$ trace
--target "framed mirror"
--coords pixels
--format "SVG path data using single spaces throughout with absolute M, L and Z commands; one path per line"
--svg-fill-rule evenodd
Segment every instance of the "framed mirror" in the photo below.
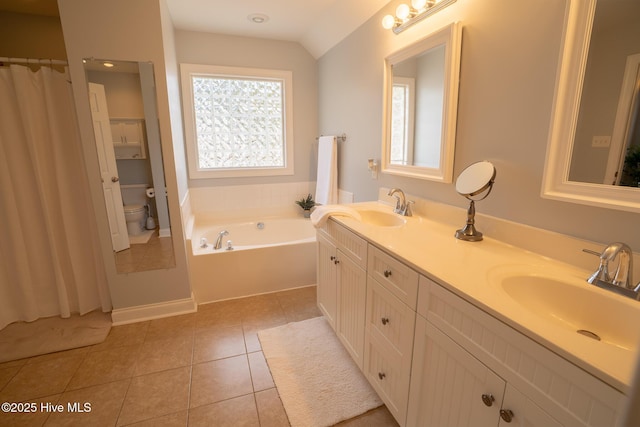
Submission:
M 89 89 L 90 104 L 103 190 L 117 273 L 127 273 L 176 267 L 172 243 L 157 111 L 153 64 L 146 62 L 121 61 L 87 58 L 83 61 Z
M 460 23 L 453 23 L 398 51 L 385 58 L 383 112 L 382 172 L 447 183 L 452 183 L 455 141 L 462 30 Z
M 640 4 L 637 0 L 569 0 L 561 58 L 558 75 L 542 190 L 543 197 L 583 204 L 640 213 L 640 139 L 639 121 L 640 61 L 640 27 L 638 23 Z

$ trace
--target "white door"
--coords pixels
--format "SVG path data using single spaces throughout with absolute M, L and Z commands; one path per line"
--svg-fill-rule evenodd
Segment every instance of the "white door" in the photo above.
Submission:
M 114 151 L 104 86 L 89 82 L 89 91 L 92 119 L 101 174 L 103 190 L 109 223 L 113 250 L 117 252 L 129 248 L 129 244 L 120 186 Z

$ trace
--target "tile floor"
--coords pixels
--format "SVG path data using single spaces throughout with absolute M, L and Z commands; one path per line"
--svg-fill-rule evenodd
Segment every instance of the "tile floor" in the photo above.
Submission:
M 114 327 L 105 342 L 92 346 L 0 364 L 0 402 L 28 402 L 27 408 L 36 407 L 36 412 L 19 414 L 0 412 L 1 426 L 247 426 L 289 426 L 288 421 L 266 363 L 256 334 L 259 330 L 320 315 L 316 305 L 315 286 L 200 306 L 197 313 Z M 384 406 L 353 419 L 345 421 L 340 426 L 393 426 L 397 425 Z M 84 410 L 86 403 L 90 404 L 90 411 L 71 413 L 67 410 L 70 405 Z M 64 412 L 53 412 L 62 404 Z
M 115 253 L 116 268 L 118 273 L 127 273 L 175 267 L 175 261 L 171 237 L 159 237 L 157 229 L 146 244 L 131 244 L 129 249 Z

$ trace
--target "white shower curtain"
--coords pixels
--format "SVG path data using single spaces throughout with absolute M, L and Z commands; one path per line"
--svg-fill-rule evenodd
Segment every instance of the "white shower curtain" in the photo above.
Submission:
M 13 321 L 32 321 L 38 318 L 59 315 L 67 318 L 72 313 L 84 314 L 98 308 L 105 312 L 112 310 L 104 267 L 97 242 L 97 229 L 84 168 L 77 122 L 68 72 L 61 73 L 44 66 L 35 72 L 24 66 L 0 67 L 0 329 Z

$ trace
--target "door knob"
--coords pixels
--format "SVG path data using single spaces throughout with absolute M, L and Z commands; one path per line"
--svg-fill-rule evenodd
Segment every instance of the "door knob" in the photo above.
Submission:
M 115 176 L 111 178 L 111 181 L 114 182 L 114 183 L 119 181 L 119 178 Z

